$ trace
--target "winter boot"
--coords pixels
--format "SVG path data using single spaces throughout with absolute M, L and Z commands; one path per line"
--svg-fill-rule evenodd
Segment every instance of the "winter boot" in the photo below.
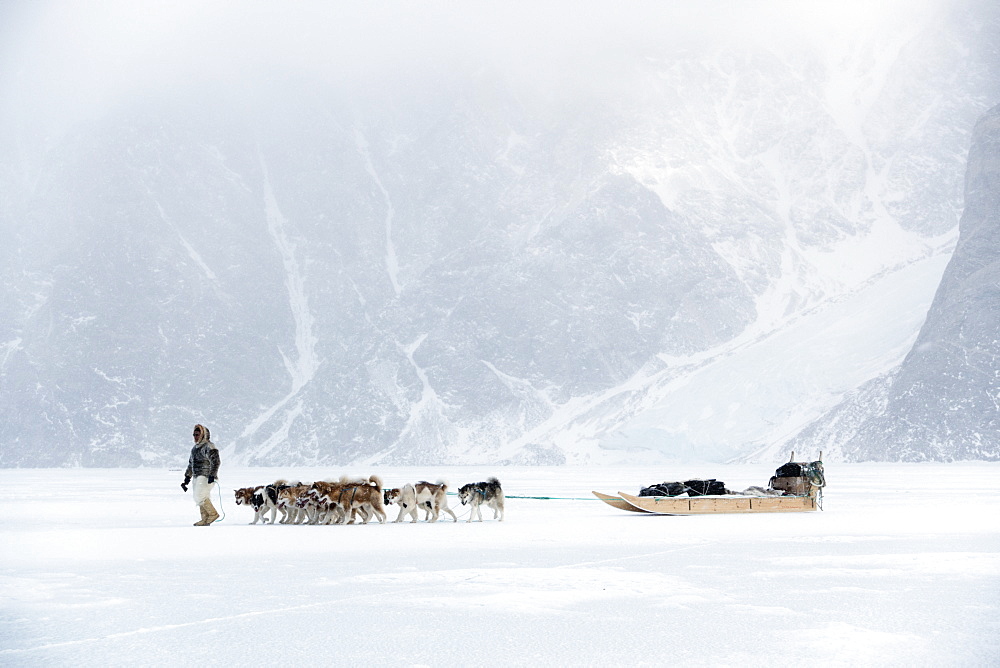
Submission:
M 202 506 L 201 506 L 205 514 L 205 524 L 209 525 L 219 518 L 219 514 L 214 507 L 209 499 L 206 499 Z
M 201 520 L 194 523 L 194 526 L 205 526 L 211 523 L 207 520 L 208 514 L 204 505 L 205 504 L 199 505 L 199 509 L 201 516 Z

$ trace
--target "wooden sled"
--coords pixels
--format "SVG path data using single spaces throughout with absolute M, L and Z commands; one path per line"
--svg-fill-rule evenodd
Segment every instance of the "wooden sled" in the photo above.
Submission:
M 619 498 L 636 510 L 649 513 L 667 515 L 689 515 L 735 513 L 805 512 L 817 510 L 816 495 L 800 496 L 751 497 L 715 496 L 680 497 L 639 497 L 619 492 Z
M 595 496 L 614 508 L 627 511 L 666 515 L 734 514 L 745 513 L 810 512 L 821 508 L 821 491 L 826 481 L 822 476 L 821 453 L 819 459 L 812 464 L 819 468 L 819 483 L 806 477 L 772 478 L 768 487 L 785 491 L 785 496 L 711 496 L 635 496 L 621 492 L 616 496 L 593 491 Z M 788 465 L 794 464 L 794 452 Z M 797 464 L 805 467 L 805 462 Z

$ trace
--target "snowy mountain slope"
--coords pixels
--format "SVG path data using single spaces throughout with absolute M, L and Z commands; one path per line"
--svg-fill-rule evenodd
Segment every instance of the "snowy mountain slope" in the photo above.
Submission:
M 939 254 L 877 279 L 855 293 L 810 309 L 774 333 L 756 338 L 740 337 L 717 349 L 705 352 L 701 357 L 661 358 L 660 371 L 640 373 L 628 383 L 589 400 L 563 407 L 546 424 L 521 438 L 521 442 L 573 443 L 577 463 L 625 459 L 634 456 L 637 443 L 665 457 L 684 460 L 726 461 L 745 453 L 749 443 L 781 443 L 839 399 L 845 388 L 855 387 L 895 366 L 910 348 L 926 313 L 933 287 L 937 285 L 948 256 Z
M 911 460 L 1000 459 L 1000 261 L 997 254 L 1000 238 L 1000 107 L 994 107 L 977 123 L 970 150 L 965 193 L 966 208 L 961 220 L 958 244 L 944 272 L 925 321 L 914 344 L 900 364 L 889 374 L 850 396 L 830 414 L 819 419 L 795 439 L 794 444 L 835 444 L 838 455 L 851 460 Z
M 613 83 L 580 79 L 557 89 L 519 78 L 481 54 L 380 81 L 270 67 L 217 87 L 198 80 L 127 101 L 40 141 L 4 134 L 0 204 L 4 288 L 0 349 L 0 466 L 162 464 L 184 459 L 190 422 L 208 423 L 228 460 L 252 464 L 495 462 L 541 463 L 679 457 L 728 459 L 781 436 L 897 362 L 915 333 L 954 234 L 968 134 L 997 80 L 977 45 L 982 21 L 973 8 L 916 17 L 832 44 L 758 40 L 642 45 L 612 60 Z M 784 369 L 769 385 L 777 388 L 809 364 L 838 371 L 823 384 L 803 381 L 748 401 L 731 388 L 731 377 Z M 739 425 L 724 432 L 715 419 L 736 403 Z M 699 406 L 679 412 L 669 407 L 681 396 Z M 807 345 L 814 333 L 842 352 Z M 780 363 L 788 350 L 796 350 L 799 366 Z M 837 357 L 857 361 L 836 369 Z

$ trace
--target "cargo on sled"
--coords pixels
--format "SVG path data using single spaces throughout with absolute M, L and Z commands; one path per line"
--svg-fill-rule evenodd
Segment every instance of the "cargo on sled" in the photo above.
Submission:
M 751 487 L 741 492 L 726 490 L 724 483 L 714 479 L 658 483 L 642 489 L 638 496 L 620 492 L 616 496 L 593 491 L 594 496 L 615 508 L 632 512 L 671 515 L 691 515 L 721 513 L 753 513 L 804 512 L 822 509 L 822 490 L 826 483 L 821 457 L 812 462 L 795 462 L 793 452 L 790 461 L 778 468 L 766 487 Z

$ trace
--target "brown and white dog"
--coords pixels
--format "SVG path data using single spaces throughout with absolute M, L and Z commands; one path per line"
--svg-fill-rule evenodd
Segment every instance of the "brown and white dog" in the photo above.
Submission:
M 504 520 L 504 502 L 505 498 L 498 478 L 492 477 L 485 482 L 470 483 L 459 488 L 459 498 L 463 505 L 470 504 L 470 514 L 468 522 L 472 522 L 473 516 L 477 516 L 480 522 L 482 520 L 481 510 L 480 506 L 484 503 L 494 510 L 494 519 Z
M 447 504 L 447 483 L 440 481 L 435 484 L 423 481 L 414 485 L 408 483 L 401 488 L 389 489 L 385 491 L 384 499 L 387 504 L 396 503 L 401 507 L 395 522 L 399 522 L 409 514 L 411 523 L 418 520 L 418 508 L 425 511 L 425 521 L 436 522 L 439 518 L 441 511 L 448 512 L 456 522 L 457 517 Z
M 386 521 L 386 515 L 383 504 L 382 481 L 377 475 L 371 475 L 367 481 L 358 481 L 344 485 L 338 496 L 338 502 L 344 514 L 343 523 L 348 517 L 352 523 L 357 512 L 362 515 L 362 524 L 367 523 L 373 514 L 381 524 Z
M 415 485 L 415 489 L 417 496 L 417 504 L 427 510 L 430 522 L 436 522 L 439 518 L 442 511 L 447 513 L 452 516 L 453 521 L 457 522 L 457 517 L 453 511 L 448 507 L 447 494 L 448 486 L 446 482 L 440 480 L 436 483 L 431 483 L 424 481 L 419 482 Z
M 357 487 L 369 485 L 369 481 L 363 480 L 353 480 L 344 475 L 339 481 L 326 480 L 313 483 L 310 489 L 299 501 L 300 506 L 313 506 L 316 517 L 310 516 L 310 523 L 326 524 L 339 523 L 353 523 L 359 515 L 366 523 L 373 513 L 363 504 L 351 504 L 357 497 Z
M 270 523 L 274 523 L 277 510 L 275 503 L 276 491 L 272 485 L 234 489 L 236 505 L 248 505 L 254 508 L 255 514 L 252 524 L 256 524 L 260 521 L 268 523 L 267 513 L 271 512 Z
M 300 496 L 296 503 L 299 507 L 304 509 L 308 515 L 310 524 L 329 524 L 340 520 L 340 508 L 334 499 L 341 486 L 338 482 L 327 480 L 314 482 L 306 493 Z
M 317 490 L 324 482 L 314 482 L 303 492 L 299 494 L 295 501 L 295 506 L 300 512 L 304 512 L 306 517 L 306 523 L 311 524 L 321 524 L 326 522 L 328 507 Z
M 295 485 L 283 486 L 278 489 L 276 503 L 278 510 L 284 514 L 283 518 L 279 522 L 285 524 L 300 524 L 309 520 L 309 518 L 304 508 L 298 504 L 300 497 L 308 492 L 310 485 L 300 483 Z

